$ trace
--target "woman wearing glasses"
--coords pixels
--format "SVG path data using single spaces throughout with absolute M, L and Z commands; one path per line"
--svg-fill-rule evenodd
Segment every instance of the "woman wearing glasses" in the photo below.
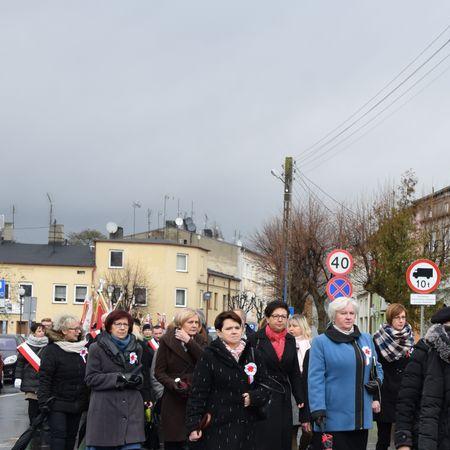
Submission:
M 292 422 L 293 424 L 291 397 L 291 390 L 299 409 L 304 406 L 303 391 L 295 338 L 287 332 L 287 327 L 289 312 L 287 304 L 281 301 L 273 301 L 268 304 L 264 312 L 267 324 L 251 338 L 251 342 L 261 353 L 262 361 L 268 372 L 268 384 L 272 388 L 271 397 L 271 402 L 267 411 L 267 419 L 258 422 L 256 431 L 257 441 L 257 448 L 263 450 L 291 450 Z
M 87 409 L 88 393 L 84 381 L 86 360 L 83 356 L 87 351 L 85 347 L 86 341 L 82 339 L 82 332 L 79 320 L 71 315 L 63 315 L 55 323 L 53 329 L 46 330 L 50 343 L 42 352 L 39 376 L 39 384 L 37 396 L 40 410 L 49 412 L 49 420 L 51 443 L 51 450 L 73 450 L 82 412 Z
M 124 449 L 128 450 L 141 448 L 141 442 L 145 442 L 144 421 L 144 405 L 140 389 L 143 385 L 142 364 L 142 349 L 132 332 L 133 320 L 130 314 L 125 311 L 115 310 L 108 315 L 105 322 L 105 332 L 101 333 L 95 343 L 90 346 L 86 375 L 86 382 L 91 390 L 91 396 L 87 418 L 86 441 L 86 450 L 93 450 L 105 448 Z
M 386 311 L 386 323 L 382 324 L 374 336 L 374 340 L 375 346 L 379 360 L 383 368 L 384 378 L 381 390 L 381 412 L 374 417 L 377 423 L 378 437 L 376 446 L 376 450 L 386 450 L 390 447 L 392 425 L 395 422 L 396 406 L 398 396 L 404 371 L 410 359 L 409 357 L 414 345 L 414 338 L 412 329 L 406 320 L 406 309 L 400 304 L 394 303 L 389 305 Z

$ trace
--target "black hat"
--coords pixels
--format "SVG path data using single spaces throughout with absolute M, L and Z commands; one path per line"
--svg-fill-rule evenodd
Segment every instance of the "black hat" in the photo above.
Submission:
M 442 324 L 450 321 L 450 307 L 443 307 L 434 314 L 431 319 L 431 323 L 435 324 L 438 323 Z
M 147 323 L 143 325 L 142 329 L 143 331 L 149 329 L 151 330 L 152 328 L 151 324 Z

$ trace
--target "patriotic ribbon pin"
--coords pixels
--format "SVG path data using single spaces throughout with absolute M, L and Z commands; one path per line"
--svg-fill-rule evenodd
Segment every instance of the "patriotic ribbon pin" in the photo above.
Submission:
M 86 363 L 86 359 L 88 354 L 88 349 L 85 347 L 81 349 L 80 354 L 81 358 L 83 359 L 84 363 Z
M 256 374 L 257 370 L 257 365 L 253 362 L 246 364 L 244 368 L 244 371 L 248 377 L 249 383 L 249 384 L 253 383 L 254 379 L 254 375 Z
M 137 361 L 137 356 L 135 352 L 131 352 L 130 354 L 130 358 L 129 360 L 130 364 L 135 364 Z
M 370 363 L 371 358 L 372 354 L 372 353 L 371 349 L 367 346 L 365 346 L 361 348 L 366 358 L 366 365 L 368 366 Z

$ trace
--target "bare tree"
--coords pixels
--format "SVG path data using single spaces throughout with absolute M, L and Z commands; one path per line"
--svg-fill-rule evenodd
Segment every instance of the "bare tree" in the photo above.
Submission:
M 238 309 L 242 309 L 247 315 L 253 308 L 255 296 L 250 296 L 247 292 L 242 292 L 234 296 L 230 296 L 228 300 L 228 310 Z
M 108 295 L 108 286 L 111 286 L 115 289 L 109 294 L 114 307 L 138 314 L 137 308 L 148 305 L 151 290 L 151 286 L 149 280 L 148 275 L 139 264 L 131 264 L 122 269 L 109 270 L 101 277 L 106 281 L 106 285 L 104 289 L 104 293 L 105 299 Z

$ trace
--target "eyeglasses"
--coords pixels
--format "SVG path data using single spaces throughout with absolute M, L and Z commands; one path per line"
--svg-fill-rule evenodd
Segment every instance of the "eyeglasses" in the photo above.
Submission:
M 276 320 L 287 320 L 287 315 L 281 315 L 276 314 L 269 316 Z
M 112 324 L 118 328 L 128 328 L 129 326 L 129 324 L 127 323 L 119 323 L 121 322 L 117 323 L 115 322 Z
M 397 320 L 405 320 L 406 318 L 406 316 L 402 315 L 404 316 L 396 316 L 392 319 Z

